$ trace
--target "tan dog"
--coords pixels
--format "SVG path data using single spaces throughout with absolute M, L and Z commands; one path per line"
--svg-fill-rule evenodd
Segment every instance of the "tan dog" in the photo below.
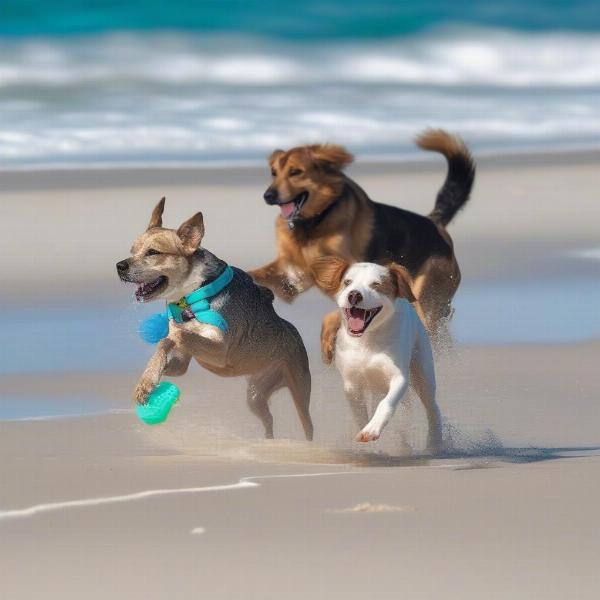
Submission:
M 169 335 L 160 341 L 137 385 L 134 394 L 135 401 L 144 405 L 163 375 L 177 376 L 185 374 L 192 358 L 211 372 L 223 376 L 246 376 L 248 380 L 247 400 L 250 408 L 263 422 L 266 438 L 273 438 L 273 419 L 268 404 L 270 396 L 283 386 L 289 388 L 307 440 L 312 440 L 313 426 L 309 411 L 311 380 L 307 355 L 302 339 L 293 325 L 279 317 L 273 309 L 273 293 L 257 284 L 243 271 L 233 267 L 233 275 L 229 283 L 209 299 L 209 309 L 220 315 L 228 326 L 224 330 L 202 320 L 200 313 L 184 311 L 181 322 L 169 321 Z M 227 264 L 200 246 L 204 233 L 203 217 L 199 212 L 175 230 L 162 228 L 164 197 L 155 208 L 146 232 L 136 239 L 131 250 L 132 256 L 116 264 L 120 280 L 137 284 L 136 299 L 142 303 L 160 299 L 175 303 L 219 278 L 228 268 Z
M 269 158 L 273 180 L 264 195 L 265 201 L 280 208 L 281 213 L 276 222 L 277 258 L 268 265 L 249 272 L 255 281 L 270 288 L 288 303 L 315 283 L 311 265 L 322 256 L 337 256 L 348 262 L 398 263 L 406 268 L 413 281 L 413 292 L 417 299 L 415 308 L 430 331 L 435 332 L 443 318 L 450 314 L 450 304 L 460 281 L 460 272 L 446 226 L 467 201 L 474 181 L 475 165 L 467 148 L 461 140 L 440 130 L 428 130 L 416 140 L 421 148 L 442 153 L 448 161 L 448 172 L 431 214 L 426 217 L 398 208 L 374 202 L 343 170 L 354 158 L 343 148 L 333 145 L 317 145 L 298 147 L 287 151 L 277 150 Z M 322 336 L 323 359 L 328 363 L 332 359 L 336 333 L 340 325 L 338 312 L 327 315 L 323 323 Z

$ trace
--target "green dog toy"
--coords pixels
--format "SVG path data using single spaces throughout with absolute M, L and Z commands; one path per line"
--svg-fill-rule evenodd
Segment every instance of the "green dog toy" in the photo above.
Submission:
M 137 414 L 140 420 L 146 424 L 151 425 L 160 424 L 166 420 L 171 409 L 180 397 L 180 391 L 176 385 L 166 381 L 160 383 L 152 392 L 148 397 L 147 403 L 142 405 L 138 405 L 136 409 Z

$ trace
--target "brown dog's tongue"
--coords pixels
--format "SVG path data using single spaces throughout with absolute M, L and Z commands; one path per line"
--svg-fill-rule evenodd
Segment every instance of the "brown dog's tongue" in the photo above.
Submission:
M 295 209 L 295 203 L 293 202 L 288 202 L 290 203 L 282 204 L 280 205 L 281 215 L 284 219 L 287 219 L 291 217 Z

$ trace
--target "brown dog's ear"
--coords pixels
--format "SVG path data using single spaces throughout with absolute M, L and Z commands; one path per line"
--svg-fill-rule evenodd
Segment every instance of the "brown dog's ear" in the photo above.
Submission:
M 284 151 L 280 149 L 276 149 L 271 153 L 267 159 L 270 166 L 272 167 L 275 162 L 284 154 Z
M 199 246 L 204 236 L 205 231 L 202 212 L 199 212 L 182 224 L 177 231 L 177 234 L 181 241 L 183 246 L 184 252 L 189 255 L 194 253 Z
M 349 263 L 339 257 L 331 256 L 326 257 L 321 257 L 314 261 L 311 266 L 311 270 L 316 283 L 318 287 L 328 294 L 334 294 L 340 288 L 343 276 L 349 267 Z
M 164 196 L 158 203 L 153 210 L 150 221 L 147 228 L 148 230 L 153 228 L 162 226 L 162 216 L 164 209 L 166 199 Z
M 312 160 L 328 168 L 333 168 L 337 170 L 341 170 L 348 165 L 353 162 L 354 158 L 346 149 L 338 145 L 332 144 L 316 144 L 308 147 L 310 154 Z
M 395 281 L 396 287 L 396 292 L 398 297 L 407 299 L 411 303 L 416 301 L 416 298 L 411 290 L 412 280 L 407 270 L 396 263 L 391 263 L 388 267 L 393 280 Z

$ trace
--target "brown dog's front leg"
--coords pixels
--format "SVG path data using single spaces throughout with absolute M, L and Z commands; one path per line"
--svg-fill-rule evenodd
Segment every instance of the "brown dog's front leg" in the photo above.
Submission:
M 154 354 L 150 359 L 134 391 L 134 400 L 139 404 L 145 404 L 149 395 L 155 388 L 158 384 L 166 366 L 169 352 L 174 348 L 175 344 L 170 338 L 165 338 L 158 343 L 157 348 Z
M 325 364 L 331 364 L 334 358 L 336 341 L 338 331 L 341 325 L 341 318 L 338 310 L 326 315 L 322 321 L 321 334 L 321 351 L 322 359 Z
M 287 273 L 283 268 L 279 260 L 276 260 L 263 267 L 247 272 L 255 282 L 272 290 L 278 297 L 287 302 L 291 303 L 299 293 L 307 288 L 298 289 L 297 285 L 291 281 Z

